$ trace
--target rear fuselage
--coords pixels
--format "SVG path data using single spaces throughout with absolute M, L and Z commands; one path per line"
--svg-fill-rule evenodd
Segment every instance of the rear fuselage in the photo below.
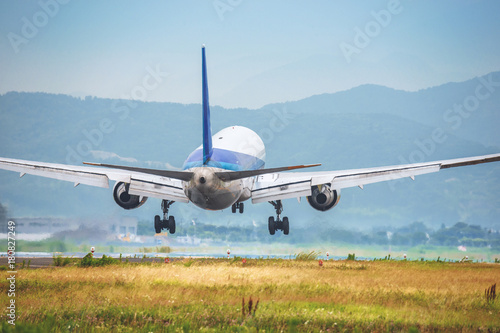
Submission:
M 232 126 L 224 129 L 212 136 L 213 151 L 208 161 L 203 164 L 203 144 L 188 156 L 183 166 L 183 170 L 191 171 L 195 174 L 189 182 L 183 182 L 185 194 L 195 205 L 203 209 L 216 210 L 225 209 L 237 202 L 246 201 L 250 196 L 250 190 L 254 177 L 230 181 L 223 181 L 214 173 L 220 171 L 234 171 L 255 170 L 263 168 L 265 164 L 265 147 L 263 141 L 254 131 L 242 126 Z

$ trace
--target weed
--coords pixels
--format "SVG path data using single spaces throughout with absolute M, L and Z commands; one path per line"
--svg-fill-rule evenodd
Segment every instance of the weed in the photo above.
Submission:
M 485 294 L 486 300 L 487 303 L 494 302 L 496 298 L 496 283 L 490 287 L 485 290 Z
M 64 257 L 64 258 L 60 255 L 57 256 L 53 255 L 53 262 L 54 266 L 60 267 L 62 266 L 66 266 L 71 263 L 71 259 L 67 257 Z
M 308 253 L 305 252 L 301 252 L 297 254 L 296 253 L 295 260 L 300 260 L 304 261 L 309 260 L 317 260 L 317 257 L 318 259 L 320 253 L 315 251 L 312 251 Z
M 92 267 L 105 266 L 110 265 L 116 263 L 116 260 L 111 257 L 104 255 L 100 259 L 96 259 L 94 258 L 92 253 L 88 253 L 80 262 L 80 267 Z
M 188 260 L 187 262 L 183 263 L 184 267 L 189 267 L 195 262 L 192 260 Z
M 250 296 L 247 307 L 245 304 L 245 299 L 243 296 L 242 301 L 242 312 L 243 318 L 245 315 L 250 316 L 255 316 L 255 311 L 256 313 L 259 303 L 260 299 L 258 299 L 256 303 L 254 309 L 253 306 L 253 301 L 251 296 Z M 248 312 L 245 311 L 246 308 L 248 308 Z M 253 308 L 253 312 L 252 313 L 252 308 Z
M 230 262 L 231 264 L 235 263 L 239 263 L 242 259 L 242 258 L 238 256 L 234 256 Z

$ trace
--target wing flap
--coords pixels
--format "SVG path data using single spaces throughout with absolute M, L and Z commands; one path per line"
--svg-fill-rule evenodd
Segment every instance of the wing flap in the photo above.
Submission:
M 365 185 L 379 182 L 399 179 L 408 177 L 414 179 L 415 176 L 429 173 L 438 172 L 440 169 L 439 163 L 434 165 L 432 165 L 413 167 L 408 167 L 385 170 L 372 170 L 360 173 L 356 173 L 351 175 L 340 175 L 333 178 L 331 182 L 332 188 L 339 189 L 358 186 L 362 188 Z M 316 185 L 322 183 L 312 182 Z
M 156 179 L 146 180 L 136 179 L 132 178 L 130 183 L 129 192 L 130 194 L 143 196 L 152 197 L 186 203 L 190 201 L 188 199 L 185 195 L 180 183 L 171 182 L 166 179 Z
M 279 179 L 274 182 L 265 182 L 267 183 L 257 182 L 259 185 L 252 190 L 252 203 L 257 203 L 276 200 L 280 200 L 299 197 L 311 195 L 311 189 L 310 180 L 304 180 L 296 182 L 284 181 Z

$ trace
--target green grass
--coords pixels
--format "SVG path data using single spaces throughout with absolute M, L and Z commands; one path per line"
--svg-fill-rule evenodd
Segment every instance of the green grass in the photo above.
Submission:
M 64 257 L 61 255 L 55 256 L 57 255 L 53 255 L 53 262 L 54 266 L 66 266 L 75 261 L 70 258 L 68 257 Z M 23 263 L 23 267 L 24 269 L 24 265 Z
M 482 330 L 500 332 L 500 300 L 486 301 L 484 290 L 500 280 L 500 264 L 452 263 L 438 261 L 325 261 L 321 268 L 313 254 L 310 259 L 297 260 L 275 259 L 247 259 L 245 264 L 240 258 L 228 259 L 186 259 L 163 263 L 128 263 L 117 260 L 109 261 L 107 266 L 69 266 L 45 269 L 19 269 L 17 279 L 18 331 L 47 331 L 56 332 L 79 331 L 182 332 L 188 329 L 195 331 L 264 331 L 268 332 L 289 331 L 405 331 L 475 331 Z M 0 271 L 0 303 L 7 304 L 7 291 L 6 272 Z M 243 297 L 247 306 L 250 297 L 259 304 L 256 311 L 250 315 L 242 310 Z M 12 328 L 3 324 L 2 331 L 9 332 Z
M 315 251 L 314 251 L 307 252 L 301 252 L 295 255 L 295 260 L 317 260 L 320 254 L 320 252 Z

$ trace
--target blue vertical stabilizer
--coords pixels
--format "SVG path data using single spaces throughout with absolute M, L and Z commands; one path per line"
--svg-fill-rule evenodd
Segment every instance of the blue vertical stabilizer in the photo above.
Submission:
M 213 153 L 212 142 L 211 128 L 210 117 L 209 100 L 208 87 L 206 65 L 205 51 L 205 47 L 203 44 L 202 49 L 202 83 L 203 123 L 203 163 L 205 166 Z

